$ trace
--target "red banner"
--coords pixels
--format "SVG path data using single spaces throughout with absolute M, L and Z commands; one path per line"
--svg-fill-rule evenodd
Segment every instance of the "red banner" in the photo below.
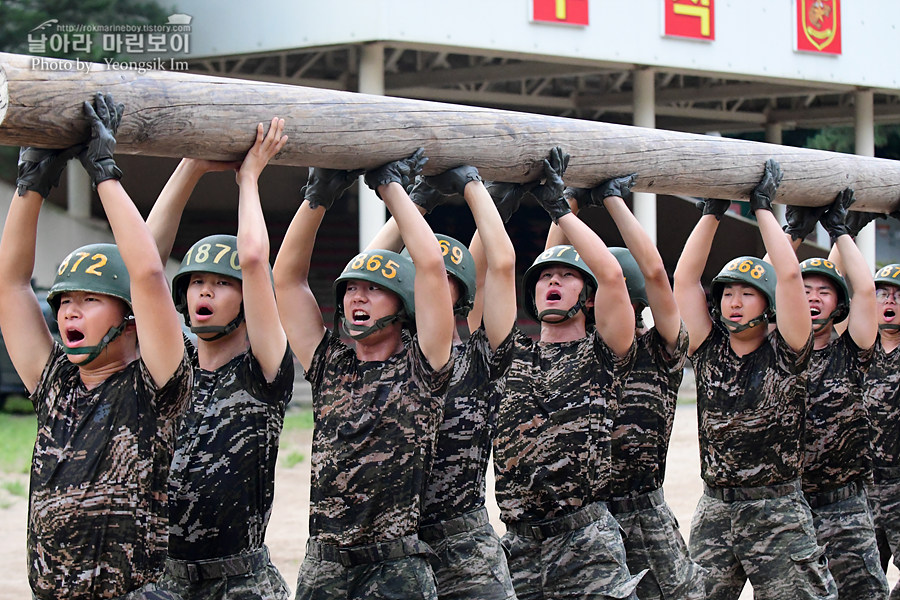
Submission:
M 820 53 L 841 54 L 841 37 L 840 0 L 796 0 L 797 42 L 796 50 Z
M 533 5 L 532 16 L 533 21 L 557 23 L 585 26 L 589 24 L 588 5 L 588 0 L 532 0 Z
M 665 5 L 664 12 L 664 34 L 668 36 L 675 36 L 710 41 L 715 40 L 715 29 L 714 8 L 715 0 L 663 0 Z

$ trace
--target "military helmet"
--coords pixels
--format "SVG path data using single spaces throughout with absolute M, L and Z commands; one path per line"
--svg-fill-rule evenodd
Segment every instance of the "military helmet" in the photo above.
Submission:
M 801 273 L 803 276 L 815 274 L 823 276 L 831 280 L 835 285 L 838 298 L 837 305 L 830 318 L 836 323 L 840 322 L 848 316 L 849 312 L 849 289 L 842 273 L 833 262 L 827 259 L 819 258 L 810 258 L 800 263 Z
M 761 259 L 750 256 L 743 256 L 734 259 L 725 265 L 722 269 L 712 280 L 711 291 L 714 302 L 713 311 L 720 312 L 721 299 L 725 284 L 738 283 L 751 286 L 762 292 L 768 300 L 768 308 L 764 314 L 768 318 L 774 317 L 776 299 L 775 292 L 777 279 L 774 268 L 771 264 Z
M 179 268 L 172 282 L 172 295 L 176 308 L 189 320 L 186 295 L 191 273 L 211 273 L 230 277 L 242 281 L 242 271 L 239 263 L 236 236 L 220 234 L 205 237 L 194 244 L 185 255 Z
M 56 277 L 46 297 L 55 314 L 59 311 L 61 299 L 58 297 L 65 292 L 78 291 L 99 293 L 122 299 L 131 310 L 130 278 L 117 246 L 109 243 L 96 243 L 77 248 L 64 258 L 58 267 Z
M 541 273 L 546 268 L 557 265 L 568 266 L 573 268 L 581 273 L 585 284 L 581 295 L 586 299 L 591 290 L 596 291 L 598 287 L 597 279 L 572 245 L 558 245 L 545 250 L 540 254 L 526 271 L 523 278 L 523 288 L 526 295 L 524 304 L 525 304 L 526 313 L 534 319 L 540 321 L 535 302 L 535 288 Z M 586 311 L 589 321 L 592 317 L 591 311 Z
M 474 304 L 476 288 L 476 272 L 474 260 L 468 248 L 455 238 L 441 234 L 435 234 L 441 248 L 446 270 L 459 281 L 461 286 L 460 295 L 454 307 L 454 312 L 463 317 L 467 315 Z M 408 249 L 404 248 L 401 252 L 402 256 L 410 258 Z
M 375 249 L 360 253 L 350 260 L 333 285 L 335 304 L 336 316 L 343 316 L 343 299 L 348 280 L 360 280 L 374 283 L 397 294 L 401 300 L 406 319 L 412 320 L 415 314 L 414 297 L 414 285 L 415 269 L 412 262 L 409 258 L 388 250 Z
M 895 263 L 884 266 L 875 273 L 874 282 L 876 284 L 886 284 L 900 287 L 900 264 Z
M 649 305 L 646 292 L 644 276 L 632 254 L 627 248 L 619 247 L 610 247 L 609 250 L 618 261 L 622 269 L 631 302 L 636 305 L 638 313 Z

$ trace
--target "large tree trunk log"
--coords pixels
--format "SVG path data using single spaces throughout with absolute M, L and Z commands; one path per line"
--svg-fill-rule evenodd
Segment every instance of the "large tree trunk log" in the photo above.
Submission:
M 764 161 L 771 157 L 780 161 L 785 174 L 776 202 L 813 206 L 828 204 L 840 190 L 851 186 L 856 192 L 855 209 L 890 213 L 900 201 L 900 162 L 733 139 L 473 107 L 154 70 L 144 71 L 111 69 L 103 65 L 72 62 L 0 53 L 0 144 L 64 147 L 85 139 L 88 127 L 81 107 L 97 90 L 111 93 L 127 108 L 117 136 L 117 152 L 128 154 L 232 160 L 241 158 L 254 141 L 256 124 L 278 116 L 285 118 L 289 142 L 273 163 L 346 169 L 369 168 L 406 156 L 422 145 L 430 159 L 425 172 L 430 175 L 464 163 L 477 166 L 486 180 L 523 181 L 539 178 L 541 162 L 551 147 L 559 145 L 572 155 L 565 178 L 569 185 L 588 187 L 610 177 L 637 172 L 636 191 L 745 200 L 762 174 Z

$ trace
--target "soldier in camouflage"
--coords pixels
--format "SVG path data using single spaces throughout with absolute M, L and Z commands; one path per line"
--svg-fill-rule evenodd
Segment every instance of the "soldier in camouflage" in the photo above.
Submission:
M 634 361 L 634 315 L 621 267 L 600 238 L 572 212 L 564 197 L 562 175 L 569 157 L 556 147 L 544 163 L 545 184 L 530 190 L 572 244 L 547 248 L 527 271 L 524 280 L 526 312 L 541 323 L 540 341 L 532 340 L 516 327 L 495 353 L 495 362 L 502 375 L 503 395 L 500 407 L 494 449 L 497 500 L 508 531 L 501 540 L 509 553 L 508 563 L 519 600 L 550 598 L 636 598 L 635 591 L 643 572 L 633 576 L 628 570 L 619 526 L 601 499 L 609 484 L 611 431 L 621 386 Z
M 312 170 L 303 201 L 287 232 L 274 267 L 279 312 L 291 345 L 312 384 L 314 419 L 309 531 L 311 536 L 297 582 L 297 599 L 366 598 L 437 598 L 434 576 L 428 560 L 434 553 L 417 535 L 427 473 L 432 461 L 452 366 L 451 349 L 454 324 L 451 296 L 440 245 L 401 184 L 404 178 L 415 177 L 426 161 L 421 149 L 408 158 L 395 161 L 366 174 L 366 181 L 383 199 L 396 222 L 412 260 L 391 251 L 374 249 L 355 256 L 335 282 L 336 324 L 340 318 L 354 345 L 342 342 L 337 328 L 326 330 L 317 301 L 309 288 L 308 275 L 315 236 L 326 210 L 357 177 L 354 173 L 322 169 Z M 402 331 L 414 319 L 416 331 L 405 344 Z
M 472 212 L 477 230 L 471 242 L 472 252 L 456 239 L 443 235 L 437 236 L 442 249 L 456 315 L 467 319 L 470 334 L 464 343 L 454 328 L 453 368 L 444 408 L 444 416 L 439 430 L 436 453 L 426 487 L 418 536 L 431 546 L 440 561 L 434 569 L 439 599 L 444 600 L 504 600 L 516 598 L 500 539 L 489 522 L 485 502 L 485 479 L 491 448 L 499 398 L 490 366 L 490 355 L 510 333 L 516 316 L 515 277 L 515 252 L 491 196 L 474 166 L 460 166 L 437 176 L 419 178 L 409 192 L 412 200 L 425 215 L 455 195 L 463 196 Z M 371 243 L 369 247 L 399 250 L 402 243 L 395 221 L 390 219 Z
M 864 485 L 872 478 L 869 416 L 863 397 L 863 379 L 872 359 L 877 330 L 875 286 L 866 261 L 853 241 L 846 217 L 848 208 L 853 202 L 853 190 L 841 191 L 834 202 L 817 217 L 832 239 L 831 259 L 810 258 L 800 264 L 813 326 L 814 344 L 807 376 L 808 394 L 802 483 L 803 491 L 812 510 L 819 543 L 826 547 L 829 568 L 835 580 L 840 597 L 883 600 L 888 594 L 888 583 L 879 564 L 877 543 Z M 813 221 L 818 209 L 791 207 L 792 218 L 787 228 L 795 248 L 800 247 L 803 232 L 790 225 Z
M 869 412 L 873 434 L 872 455 L 874 480 L 868 484 L 868 497 L 873 517 L 882 570 L 886 572 L 892 555 L 895 565 L 900 566 L 900 358 L 900 352 L 896 352 L 900 339 L 900 264 L 889 264 L 877 271 L 874 280 L 876 288 L 875 294 L 879 327 L 879 335 L 875 345 L 873 358 L 865 379 L 865 400 Z M 900 600 L 900 583 L 891 591 L 890 600 Z
M 703 214 L 686 243 L 675 272 L 674 293 L 689 335 L 689 352 L 696 378 L 701 467 L 704 490 L 693 519 L 690 540 L 691 558 L 709 570 L 706 587 L 709 599 L 736 599 L 749 578 L 756 598 L 837 598 L 836 589 L 821 546 L 817 544 L 812 515 L 800 488 L 803 432 L 806 402 L 806 372 L 812 348 L 812 327 L 797 259 L 770 208 L 782 175 L 778 164 L 770 159 L 749 200 L 772 264 L 753 257 L 741 257 L 729 262 L 712 281 L 712 315 L 700 280 L 720 221 L 730 204 L 727 200 L 707 200 L 702 203 Z M 767 325 L 774 315 L 778 327 L 770 332 Z
M 196 182 L 204 172 L 235 167 L 239 190 L 238 235 L 212 235 L 191 246 L 173 280 L 173 298 L 186 323 L 197 336 L 196 347 L 190 346 L 194 383 L 190 407 L 178 423 L 175 452 L 169 482 L 170 523 L 168 559 L 159 585 L 189 600 L 288 599 L 288 585 L 272 563 L 263 541 L 272 508 L 278 442 L 293 387 L 293 361 L 278 315 L 271 281 L 268 235 L 260 203 L 257 181 L 264 167 L 286 142 L 283 119 L 273 119 L 267 133 L 260 122 L 255 143 L 240 164 L 185 160 L 178 167 L 148 216 L 148 225 L 155 236 L 161 257 L 169 256 L 185 205 Z
M 626 206 L 636 174 L 608 180 L 591 189 L 565 188 L 574 213 L 586 207 L 604 206 L 614 220 L 628 248 L 611 248 L 623 271 L 635 314 L 637 350 L 634 366 L 624 383 L 612 432 L 612 462 L 607 504 L 623 530 L 627 563 L 631 573 L 648 570 L 638 585 L 637 594 L 641 600 L 672 598 L 699 600 L 705 599 L 705 569 L 692 560 L 673 513 L 664 499 L 662 487 L 677 401 L 688 345 L 688 340 L 663 262 L 655 245 Z M 640 313 L 649 306 L 655 326 L 649 330 L 644 327 Z M 548 244 L 564 241 L 552 239 Z
M 122 174 L 114 162 L 115 133 L 124 108 L 98 92 L 92 105 L 84 103 L 85 114 L 91 125 L 91 139 L 83 146 L 67 151 L 22 149 L 17 184 L 0 242 L 0 322 L 7 348 L 36 408 L 38 428 L 32 463 L 29 508 L 28 549 L 29 580 L 35 599 L 79 599 L 114 598 L 171 600 L 174 596 L 157 590 L 154 582 L 162 568 L 166 550 L 168 523 L 165 491 L 172 451 L 174 418 L 186 407 L 191 385 L 191 375 L 178 318 L 152 238 L 139 213 L 118 181 Z M 53 341 L 31 287 L 39 213 L 43 198 L 56 184 L 68 158 L 77 153 L 98 192 L 117 244 L 90 244 L 71 252 L 61 263 L 47 299 L 57 315 L 62 344 Z

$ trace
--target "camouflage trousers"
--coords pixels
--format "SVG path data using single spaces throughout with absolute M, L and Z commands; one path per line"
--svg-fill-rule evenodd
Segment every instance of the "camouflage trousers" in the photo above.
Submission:
M 267 548 L 263 547 L 254 551 L 222 558 L 197 561 L 185 561 L 167 558 L 164 572 L 158 582 L 160 588 L 178 595 L 184 600 L 251 600 L 262 598 L 277 600 L 286 600 L 291 596 L 286 582 L 277 569 L 271 562 Z
M 892 555 L 895 566 L 900 567 L 900 479 L 877 479 L 877 483 L 868 487 L 868 499 L 873 518 L 877 543 L 879 547 L 881 567 L 886 572 Z M 890 600 L 900 600 L 900 582 L 891 591 Z
M 516 596 L 511 579 L 504 550 L 499 539 L 489 521 L 486 508 L 482 508 L 456 518 L 420 528 L 419 537 L 433 548 L 441 564 L 434 569 L 439 600 L 515 600 Z
M 157 583 L 149 583 L 138 589 L 119 597 L 115 600 L 183 600 L 181 596 L 158 586 Z
M 693 517 L 689 545 L 691 558 L 708 570 L 706 588 L 708 600 L 734 600 L 738 598 L 747 580 L 752 584 L 755 600 L 818 599 L 837 599 L 837 588 L 828 568 L 825 549 L 817 543 L 811 511 L 800 490 L 799 480 L 782 486 L 746 488 L 705 489 Z
M 627 565 L 631 573 L 648 570 L 637 587 L 637 595 L 640 600 L 703 600 L 706 594 L 705 587 L 706 570 L 691 559 L 674 514 L 665 501 L 662 488 L 644 494 L 608 501 L 608 507 L 624 532 L 624 543 Z
M 306 554 L 298 576 L 296 600 L 369 600 L 402 598 L 406 600 L 437 600 L 437 590 L 433 572 L 429 561 L 434 559 L 434 552 L 414 535 L 407 537 L 364 546 L 340 547 L 319 542 L 314 537 L 308 541 Z
M 508 562 L 518 600 L 537 600 L 562 598 L 573 599 L 638 599 L 635 590 L 644 572 L 632 576 L 628 570 L 620 528 L 604 503 L 595 503 L 571 514 L 552 520 L 537 522 L 512 522 L 507 524 L 509 530 L 501 540 L 508 553 Z
M 880 565 L 873 521 L 869 510 L 866 493 L 862 483 L 852 483 L 832 492 L 807 497 L 811 507 L 818 540 L 825 547 L 830 570 L 836 582 L 840 598 L 859 600 L 883 600 L 888 597 L 889 587 L 885 574 Z

